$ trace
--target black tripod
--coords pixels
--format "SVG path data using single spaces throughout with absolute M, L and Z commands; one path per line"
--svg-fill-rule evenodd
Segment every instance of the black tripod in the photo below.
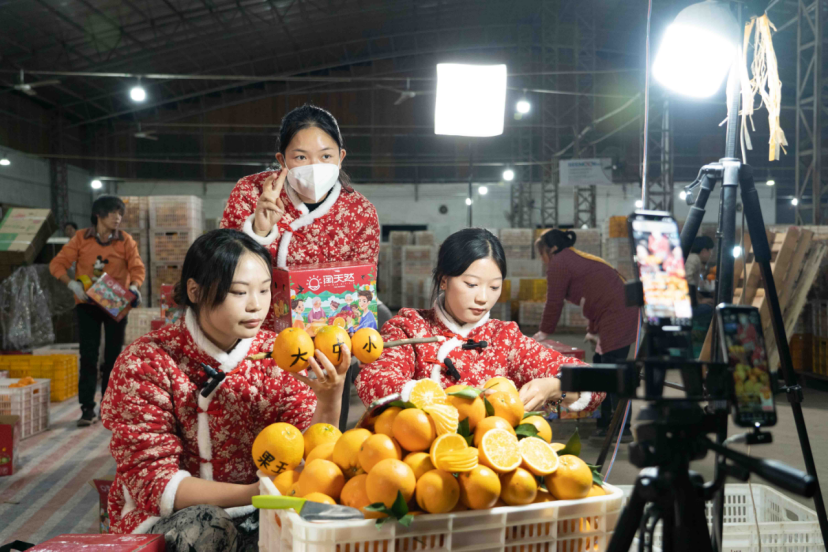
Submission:
M 748 457 L 717 444 L 706 437 L 705 433 L 715 433 L 720 422 L 719 414 L 706 414 L 697 403 L 684 400 L 665 400 L 641 409 L 636 430 L 638 441 L 630 445 L 630 459 L 633 464 L 643 468 L 637 479 L 630 499 L 617 524 L 608 552 L 627 552 L 631 547 L 636 531 L 640 530 L 641 548 L 646 544 L 652 545 L 653 532 L 658 521 L 663 521 L 662 548 L 666 552 L 713 552 L 705 511 L 705 502 L 721 491 L 728 475 L 744 480 L 754 473 L 783 489 L 808 497 L 812 495 L 816 487 L 816 479 L 777 462 Z M 705 484 L 701 476 L 689 470 L 690 462 L 705 457 L 710 449 L 731 459 L 734 464 L 721 471 L 713 482 Z

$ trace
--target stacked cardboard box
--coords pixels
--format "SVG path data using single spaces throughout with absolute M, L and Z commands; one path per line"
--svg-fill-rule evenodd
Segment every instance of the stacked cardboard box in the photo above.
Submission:
M 434 233 L 430 231 L 418 231 L 413 233 L 414 237 L 414 244 L 424 246 L 432 246 L 436 245 Z
M 175 284 L 180 278 L 181 267 L 188 248 L 204 232 L 203 207 L 202 199 L 195 196 L 151 196 L 149 200 L 148 210 L 149 222 L 149 241 L 151 265 L 152 306 L 160 306 L 160 287 L 164 284 Z
M 0 280 L 6 279 L 19 266 L 32 264 L 50 236 L 57 230 L 57 222 L 49 209 L 35 209 L 13 208 L 7 211 L 0 222 Z
M 134 308 L 130 311 L 126 328 L 125 333 L 124 345 L 127 346 L 137 339 L 150 332 L 152 320 L 159 317 L 159 312 L 158 308 L 152 307 L 142 307 L 138 308 Z
M 577 238 L 574 247 L 579 250 L 585 253 L 596 256 L 601 256 L 602 252 L 602 246 L 601 233 L 600 229 L 592 228 L 594 229 L 580 229 L 574 230 Z
M 125 211 L 120 228 L 134 239 L 138 247 L 138 251 L 146 270 L 145 278 L 140 290 L 144 304 L 148 305 L 151 301 L 151 281 L 149 235 L 149 217 L 148 212 L 149 198 L 141 196 L 126 196 L 121 198 L 125 204 Z
M 389 235 L 391 257 L 390 268 L 390 274 L 388 290 L 385 300 L 390 308 L 394 309 L 405 305 L 402 304 L 403 286 L 403 247 L 413 245 L 413 236 L 411 232 L 401 231 L 391 231 Z
M 505 228 L 500 230 L 500 241 L 503 247 L 507 261 L 514 260 L 529 260 L 533 258 L 533 253 L 534 233 L 532 229 L 526 228 Z
M 402 255 L 402 264 L 401 268 L 402 276 L 402 294 L 400 307 L 426 308 L 431 290 L 430 282 L 433 269 L 436 263 L 437 247 L 430 245 L 409 245 L 401 247 Z

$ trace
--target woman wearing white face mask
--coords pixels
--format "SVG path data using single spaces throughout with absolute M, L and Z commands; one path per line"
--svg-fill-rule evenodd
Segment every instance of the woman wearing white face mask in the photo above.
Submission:
M 277 160 L 284 169 L 280 171 L 268 171 L 242 178 L 231 193 L 220 227 L 240 229 L 270 250 L 274 260 L 274 268 L 327 262 L 356 261 L 376 263 L 379 255 L 380 229 L 375 208 L 365 197 L 351 188 L 349 178 L 340 168 L 346 154 L 337 122 L 328 111 L 314 106 L 306 105 L 290 111 L 282 120 Z M 265 328 L 272 328 L 274 315 L 271 308 L 265 323 Z

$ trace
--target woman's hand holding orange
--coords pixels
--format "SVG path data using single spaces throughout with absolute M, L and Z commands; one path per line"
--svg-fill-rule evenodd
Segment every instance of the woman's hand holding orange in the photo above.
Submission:
M 252 226 L 255 233 L 260 236 L 265 236 L 269 235 L 273 228 L 281 219 L 285 212 L 285 208 L 280 196 L 288 172 L 285 167 L 279 173 L 269 176 L 264 182 L 263 187 L 263 191 L 257 202 Z
M 338 365 L 334 366 L 328 358 L 319 350 L 315 351 L 315 358 L 310 358 L 310 368 L 314 373 L 317 379 L 311 379 L 298 373 L 291 374 L 294 378 L 308 385 L 314 392 L 320 402 L 329 398 L 339 398 L 342 392 L 342 388 L 347 377 L 351 361 L 351 353 L 348 347 L 342 344 L 342 359 Z

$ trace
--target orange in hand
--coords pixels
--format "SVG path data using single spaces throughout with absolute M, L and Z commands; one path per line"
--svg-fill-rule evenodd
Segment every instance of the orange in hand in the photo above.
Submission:
M 314 345 L 313 341 L 306 331 L 298 328 L 287 328 L 278 334 L 274 342 L 272 357 L 278 366 L 282 369 L 289 372 L 299 372 L 308 368 L 310 358 L 312 358 L 314 350 Z

